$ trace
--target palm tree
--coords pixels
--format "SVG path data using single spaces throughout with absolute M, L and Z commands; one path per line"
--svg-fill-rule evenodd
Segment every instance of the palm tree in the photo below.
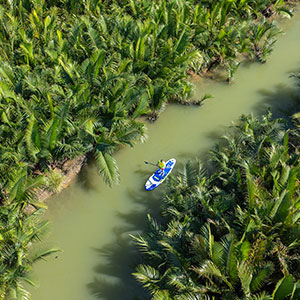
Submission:
M 36 211 L 28 217 L 15 203 L 1 208 L 0 229 L 0 248 L 1 252 L 0 265 L 0 282 L 1 299 L 28 299 L 29 295 L 29 292 L 25 290 L 23 284 L 25 282 L 32 285 L 35 283 L 30 279 L 29 275 L 35 262 L 59 250 L 54 248 L 28 252 L 29 247 L 34 241 L 39 240 L 47 225 L 47 222 L 38 220 L 38 217 L 41 213 L 41 211 Z
M 169 1 L 112 1 L 76 1 L 7 0 L 0 3 L 0 116 L 1 120 L 0 141 L 0 193 L 1 204 L 16 206 L 21 211 L 30 203 L 37 208 L 42 205 L 33 199 L 34 193 L 45 184 L 43 176 L 36 176 L 36 171 L 44 172 L 68 159 L 90 152 L 94 154 L 98 169 L 108 184 L 119 180 L 119 171 L 112 153 L 124 145 L 133 146 L 135 142 L 145 140 L 145 126 L 137 121 L 138 117 L 145 114 L 156 119 L 169 100 L 185 103 L 192 92 L 192 86 L 187 80 L 187 69 L 199 72 L 212 69 L 218 65 L 226 69 L 230 81 L 239 65 L 238 53 L 254 53 L 262 62 L 270 51 L 276 31 L 274 25 L 266 23 L 259 15 L 268 13 L 265 8 L 284 10 L 282 1 L 196 1 L 173 0 Z M 176 265 L 169 274 L 167 269 L 162 270 L 162 284 L 179 290 L 181 299 L 212 293 L 218 294 L 218 289 L 208 285 L 210 274 L 204 278 L 205 284 L 197 286 L 197 277 L 188 267 L 192 263 L 180 251 L 182 244 L 191 242 L 190 231 L 196 236 L 209 217 L 220 231 L 215 247 L 222 249 L 222 237 L 227 234 L 231 215 L 229 208 L 235 207 L 239 217 L 239 224 L 233 226 L 236 238 L 240 240 L 244 228 L 250 242 L 251 222 L 261 224 L 260 228 L 263 233 L 281 234 L 280 230 L 270 228 L 283 222 L 283 229 L 292 234 L 299 228 L 293 207 L 298 200 L 291 194 L 296 191 L 297 169 L 295 162 L 286 161 L 286 146 L 272 148 L 268 133 L 276 140 L 275 135 L 264 131 L 257 140 L 256 121 L 245 126 L 241 142 L 254 148 L 259 155 L 260 163 L 269 163 L 271 169 L 265 168 L 265 174 L 259 174 L 259 167 L 250 158 L 248 164 L 240 165 L 239 161 L 244 152 L 231 153 L 233 149 L 221 151 L 215 156 L 222 172 L 218 178 L 216 173 L 209 181 L 198 169 L 194 172 L 191 165 L 187 165 L 184 171 L 173 184 L 172 196 L 168 199 L 170 206 L 164 214 L 172 221 L 166 234 L 161 233 L 162 241 L 158 246 L 160 254 L 166 253 L 165 265 L 175 260 Z M 295 260 L 294 241 L 282 238 L 276 243 L 270 241 L 270 251 L 276 253 L 277 257 L 274 262 L 281 262 L 280 272 L 290 273 L 290 263 Z M 6 281 L 6 264 L 1 270 L 5 284 L 2 294 L 17 293 L 23 298 L 18 279 L 27 274 L 22 265 L 11 265 L 15 279 Z M 8 237 L 7 257 L 19 260 L 27 255 L 27 243 L 21 246 L 5 231 Z M 210 257 L 222 275 L 213 279 L 221 282 L 228 290 L 227 278 L 228 270 L 224 270 Z M 270 205 L 265 207 L 261 204 L 266 188 L 274 186 L 271 196 Z M 155 291 L 155 298 L 173 297 L 173 293 L 164 290 Z M 237 199 L 225 193 L 233 187 L 238 193 Z M 266 185 L 260 185 L 256 178 L 266 179 Z M 244 212 L 249 202 L 252 216 Z M 244 288 L 248 294 L 249 284 L 246 280 Z M 250 201 L 246 202 L 243 193 L 247 193 Z M 257 15 L 258 21 L 253 22 L 253 15 Z M 280 163 L 275 164 L 276 157 L 280 157 Z M 267 219 L 267 212 L 271 215 L 272 219 Z M 175 227 L 181 228 L 176 235 Z M 16 251 L 22 254 L 21 258 L 16 255 Z M 243 266 L 240 272 L 247 271 Z
M 159 225 L 149 217 L 149 230 L 142 236 L 134 238 L 145 257 L 145 263 L 139 266 L 134 276 L 154 295 L 159 291 L 167 290 L 173 299 L 187 293 L 211 299 L 285 299 L 288 295 L 292 300 L 298 292 L 297 285 L 292 279 L 294 275 L 297 281 L 300 275 L 298 260 L 299 231 L 300 225 L 298 216 L 299 188 L 299 154 L 289 139 L 290 131 L 284 130 L 282 120 L 271 120 L 270 112 L 260 120 L 252 116 L 242 116 L 231 136 L 226 136 L 226 143 L 220 144 L 216 150 L 212 152 L 215 170 L 209 176 L 205 174 L 198 163 L 194 166 L 188 161 L 182 172 L 175 178 L 169 180 L 170 185 L 162 206 L 162 214 L 165 218 L 164 225 Z

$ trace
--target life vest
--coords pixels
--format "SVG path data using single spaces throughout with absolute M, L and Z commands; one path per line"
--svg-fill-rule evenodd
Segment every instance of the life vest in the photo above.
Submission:
M 166 165 L 166 163 L 164 161 L 160 160 L 159 159 L 158 166 L 160 169 L 164 169 Z

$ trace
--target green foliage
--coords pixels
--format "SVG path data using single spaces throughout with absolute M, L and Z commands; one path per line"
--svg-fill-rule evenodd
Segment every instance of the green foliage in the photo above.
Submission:
M 45 183 L 46 188 L 53 192 L 57 192 L 61 189 L 61 185 L 63 181 L 63 177 L 64 177 L 60 170 L 56 169 L 50 169 L 46 174 L 46 185 Z
M 278 282 L 273 292 L 273 299 L 279 300 L 283 300 L 292 293 L 294 284 L 292 276 L 287 276 L 278 281 Z
M 96 150 L 95 156 L 96 162 L 97 167 L 100 174 L 102 174 L 105 181 L 107 183 L 110 185 L 114 182 L 118 182 L 119 180 L 119 174 L 115 159 L 108 153 L 104 153 L 100 151 Z
M 17 205 L 11 204 L 4 207 L 0 207 L 0 249 L 1 253 L 0 260 L 0 291 L 1 299 L 17 299 L 24 300 L 29 299 L 29 294 L 23 287 L 24 282 L 31 285 L 35 284 L 30 278 L 30 273 L 32 270 L 33 263 L 40 259 L 44 258 L 52 253 L 59 251 L 58 249 L 43 249 L 43 251 L 36 251 L 30 254 L 29 249 L 33 242 L 39 241 L 47 227 L 47 222 L 38 220 L 42 211 L 37 211 L 28 216 Z
M 155 281 L 151 285 L 141 280 L 144 266 L 140 265 L 134 275 L 153 295 L 161 291 L 167 291 L 172 299 L 176 299 L 187 293 L 196 299 L 200 296 L 205 299 L 296 299 L 299 292 L 300 265 L 298 259 L 300 241 L 299 200 L 299 153 L 298 149 L 299 135 L 296 130 L 286 130 L 283 121 L 279 119 L 272 120 L 270 112 L 260 119 L 256 118 L 252 115 L 242 117 L 235 127 L 211 153 L 211 174 L 201 169 L 199 162 L 195 163 L 188 162 L 174 179 L 169 180 L 169 187 L 162 206 L 162 214 L 165 218 L 164 225 L 156 225 L 139 238 L 135 238 L 145 258 L 148 270 L 155 270 Z M 176 284 L 172 284 L 173 278 L 177 278 Z M 151 224 L 155 221 L 150 218 Z
M 88 152 L 99 153 L 95 150 L 100 142 L 104 141 L 114 145 L 125 144 L 132 146 L 134 142 L 144 137 L 143 125 L 135 120 L 140 116 L 147 113 L 155 119 L 170 99 L 184 103 L 193 91 L 185 73 L 189 69 L 198 72 L 209 70 L 220 64 L 227 69 L 229 81 L 239 66 L 238 53 L 247 53 L 263 61 L 270 50 L 278 29 L 263 17 L 270 13 L 289 12 L 284 1 L 226 1 L 169 1 L 135 2 L 126 0 L 121 3 L 114 1 L 110 3 L 93 1 L 52 2 L 31 0 L 20 2 L 6 0 L 0 4 L 0 123 L 0 156 L 4 158 L 0 165 L 0 174 L 15 172 L 17 162 L 28 161 L 28 177 L 37 169 L 43 172 L 49 168 L 49 164 L 56 164 Z M 108 180 L 108 172 L 102 171 L 108 183 L 118 178 L 117 173 Z M 9 183 L 3 179 L 3 186 Z
M 62 179 L 55 173 L 50 173 L 47 180 L 42 176 L 38 175 L 63 164 L 66 160 L 89 153 L 93 153 L 100 174 L 108 184 L 119 181 L 119 171 L 113 155 L 114 151 L 123 145 L 133 146 L 135 142 L 146 140 L 145 126 L 137 119 L 144 114 L 156 118 L 169 100 L 185 103 L 194 90 L 187 80 L 187 70 L 198 73 L 211 70 L 219 65 L 226 69 L 230 81 L 239 65 L 238 54 L 245 53 L 263 62 L 272 49 L 277 27 L 263 17 L 275 13 L 291 13 L 283 1 L 198 1 L 194 0 L 148 1 L 95 1 L 56 1 L 34 0 L 19 1 L 3 0 L 0 4 L 0 203 L 8 205 L 16 205 L 22 218 L 23 209 L 29 204 L 37 208 L 44 206 L 36 200 L 35 193 L 46 184 L 55 190 Z M 192 263 L 179 252 L 179 246 L 188 240 L 184 237 L 192 228 L 188 224 L 197 206 L 203 206 L 208 210 L 202 213 L 206 217 L 214 215 L 205 178 L 199 169 L 194 170 L 188 163 L 171 200 L 174 206 L 163 213 L 169 217 L 177 216 L 169 230 L 175 235 L 157 245 L 158 249 L 152 252 L 158 260 L 165 251 L 170 251 L 167 262 L 177 262 L 173 275 L 163 272 L 164 282 L 180 289 L 182 299 L 195 299 L 189 288 L 201 297 L 207 292 L 219 294 L 218 288 L 204 285 L 199 287 L 194 284 L 195 276 L 180 273 Z M 299 218 L 294 217 L 292 208 L 295 201 L 292 195 L 297 177 L 296 172 L 282 167 L 287 151 L 283 148 L 274 148 L 268 153 L 261 153 L 262 160 L 269 156 L 274 165 L 279 160 L 276 171 L 267 178 L 268 185 L 274 181 L 273 202 L 264 208 L 264 217 L 272 211 L 272 222 L 285 222 L 295 227 Z M 210 260 L 206 266 L 206 278 L 220 281 L 231 290 L 231 284 L 227 276 L 237 281 L 236 264 L 231 256 L 239 247 L 223 240 L 214 243 Z M 1 297 L 24 299 L 29 296 L 20 284 L 23 279 L 30 282 L 26 275 L 30 268 L 18 265 L 18 273 L 10 267 L 10 258 L 18 243 L 16 238 L 0 249 L 9 260 L 0 261 Z M 266 192 L 252 181 L 257 177 L 253 166 L 249 165 L 248 185 L 251 202 L 251 213 L 256 214 L 255 206 Z M 214 206 L 223 207 L 224 212 L 237 201 L 231 198 L 229 205 L 222 202 L 218 193 Z M 157 299 L 175 298 L 165 289 L 154 294 Z M 242 201 L 239 227 L 243 227 L 250 216 L 243 211 Z M 244 187 L 245 166 L 240 166 L 240 186 Z M 288 270 L 288 264 L 276 250 L 283 269 Z M 233 182 L 235 174 L 228 178 L 220 175 L 220 180 Z M 227 258 L 226 270 L 220 267 L 220 260 Z M 256 233 L 248 226 L 247 236 Z M 210 96 L 205 96 L 196 103 L 200 104 Z M 180 234 L 173 233 L 177 225 L 180 229 Z M 21 254 L 27 255 L 27 245 Z M 26 262 L 30 267 L 35 260 Z M 182 216 L 186 220 L 181 227 Z M 17 278 L 6 281 L 9 276 Z M 256 223 L 263 217 L 257 216 Z

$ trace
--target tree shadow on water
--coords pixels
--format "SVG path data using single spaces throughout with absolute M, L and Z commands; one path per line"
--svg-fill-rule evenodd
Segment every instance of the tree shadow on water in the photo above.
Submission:
M 94 159 L 89 155 L 87 161 L 83 167 L 82 168 L 77 177 L 77 181 L 81 188 L 87 192 L 92 191 L 96 192 L 99 191 L 99 179 L 98 174 L 96 170 L 95 163 Z
M 147 300 L 151 298 L 138 282 L 134 278 L 132 274 L 138 264 L 142 263 L 142 257 L 134 241 L 129 234 L 136 235 L 143 232 L 147 226 L 147 213 L 156 219 L 160 217 L 160 206 L 162 191 L 156 190 L 152 192 L 127 190 L 128 195 L 137 208 L 133 209 L 127 213 L 122 212 L 118 212 L 118 218 L 122 221 L 122 225 L 115 227 L 112 233 L 114 242 L 107 244 L 100 248 L 94 248 L 93 251 L 95 251 L 101 262 L 94 267 L 95 276 L 92 282 L 87 285 L 88 290 L 95 298 L 103 300 Z
M 295 113 L 300 111 L 300 88 L 295 83 L 295 87 L 290 87 L 284 84 L 280 84 L 275 86 L 275 88 L 271 89 L 264 89 L 259 91 L 259 93 L 262 97 L 262 101 L 258 104 L 256 106 L 254 109 L 256 115 L 260 115 L 265 114 L 268 109 L 270 108 L 273 118 L 282 118 L 286 120 L 290 123 L 291 121 L 291 116 Z
M 291 116 L 295 113 L 300 111 L 300 92 L 299 81 L 294 78 L 293 81 L 294 81 L 292 86 L 288 86 L 287 84 L 279 84 L 274 87 L 262 89 L 258 91 L 258 95 L 262 99 L 251 109 L 255 116 L 261 116 L 267 113 L 268 110 L 270 109 L 273 118 L 281 118 L 287 121 L 287 125 L 291 125 L 292 121 Z M 212 144 L 211 148 L 204 152 L 199 154 L 202 159 L 206 168 L 209 165 L 204 163 L 210 159 L 209 150 L 214 150 L 218 143 L 226 145 L 226 141 L 222 139 L 222 135 L 227 135 L 230 131 L 230 127 L 237 122 L 239 118 L 236 120 L 232 120 L 232 124 L 220 126 L 213 131 L 210 131 L 205 137 L 210 140 Z
M 100 263 L 94 268 L 95 276 L 92 282 L 87 285 L 89 292 L 98 299 L 109 300 L 117 300 L 121 299 L 128 300 L 148 300 L 146 292 L 142 288 L 135 280 L 131 274 L 134 272 L 134 266 L 141 262 L 141 257 L 132 241 L 131 242 L 130 237 L 123 234 L 116 235 L 114 243 L 110 243 L 99 249 L 93 249 L 97 254 L 102 262 Z

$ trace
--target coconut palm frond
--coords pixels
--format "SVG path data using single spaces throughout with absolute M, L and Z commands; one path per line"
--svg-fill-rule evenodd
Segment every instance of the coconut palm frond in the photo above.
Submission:
M 15 295 L 10 299 L 25 300 L 30 300 L 30 293 L 26 290 L 25 289 L 20 282 L 16 282 L 15 288 L 12 291 L 11 289 L 8 297 L 12 297 L 10 296 Z
M 150 287 L 153 284 L 155 284 L 159 282 L 161 276 L 158 270 L 148 265 L 138 265 L 136 269 L 137 272 L 132 274 L 134 275 L 133 276 L 146 287 Z
M 209 279 L 214 277 L 218 278 L 224 282 L 231 290 L 232 288 L 232 284 L 228 281 L 226 277 L 221 271 L 216 264 L 209 260 L 205 260 L 199 267 L 192 267 L 192 270 L 196 272 L 200 277 L 203 277 Z
M 36 251 L 33 253 L 31 253 L 29 259 L 34 263 L 40 260 L 45 260 L 45 256 L 46 257 L 54 253 L 61 252 L 63 251 L 57 248 L 51 248 L 49 249 L 45 249 Z
M 258 268 L 257 269 L 253 275 L 250 286 L 252 292 L 255 292 L 261 289 L 264 283 L 271 275 L 274 269 L 274 265 L 270 262 Z
M 11 174 L 11 179 L 8 184 L 6 188 L 8 192 L 10 200 L 19 200 L 23 199 L 24 195 L 25 195 L 28 172 L 27 167 L 24 167 L 13 173 L 15 174 Z
M 225 267 L 226 272 L 233 283 L 237 280 L 237 265 L 236 246 L 235 242 L 236 242 L 235 238 L 231 235 L 227 235 L 222 239 L 221 243 L 223 248 L 222 255 L 222 261 L 225 266 Z
M 96 164 L 99 174 L 103 176 L 105 182 L 111 186 L 113 182 L 118 183 L 119 183 L 120 177 L 118 167 L 115 159 L 109 154 L 95 149 L 94 155 L 97 164 Z
M 190 187 L 197 186 L 199 182 L 198 173 L 197 171 L 190 161 L 189 161 L 185 164 L 184 169 L 184 174 L 186 179 L 185 180 L 188 187 Z
M 289 275 L 284 277 L 278 281 L 274 290 L 272 294 L 273 298 L 272 299 L 284 300 L 285 299 L 292 294 L 292 293 L 294 289 L 294 281 L 291 275 Z
M 251 295 L 250 286 L 253 276 L 253 274 L 250 268 L 246 262 L 241 262 L 237 267 L 238 271 L 238 275 L 241 283 L 242 289 L 244 293 L 245 296 L 247 297 Z
M 131 147 L 133 147 L 133 145 L 136 141 L 140 140 L 144 140 L 146 138 L 145 129 L 145 125 L 141 123 L 134 122 L 134 123 L 129 124 L 129 126 L 124 127 L 119 130 L 118 131 L 115 136 L 117 142 L 123 144 L 127 144 Z
M 257 295 L 250 296 L 248 299 L 251 300 L 271 300 L 273 299 L 272 296 L 271 296 L 267 294 L 265 293 L 267 292 L 262 292 L 261 294 Z
M 159 290 L 153 295 L 152 300 L 172 300 L 172 296 L 171 298 L 170 294 L 168 290 Z

